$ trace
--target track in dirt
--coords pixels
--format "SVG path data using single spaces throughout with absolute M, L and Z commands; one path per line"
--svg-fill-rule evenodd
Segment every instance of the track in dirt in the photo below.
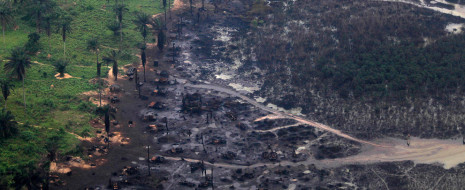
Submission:
M 412 2 L 408 0 L 373 0 L 376 1 L 388 2 L 403 3 L 408 4 L 422 8 L 424 8 L 450 15 L 455 16 L 462 17 L 460 18 L 465 18 L 465 6 L 460 5 L 446 2 L 446 4 L 454 5 L 455 10 L 450 10 L 445 8 L 437 7 L 429 5 L 428 6 L 424 0 L 420 0 L 420 3 Z
M 265 163 L 259 163 L 252 165 L 241 165 L 218 163 L 209 165 L 214 165 L 218 167 L 237 168 L 261 167 L 264 165 L 270 166 L 277 165 L 284 165 L 297 166 L 301 164 L 317 164 L 323 167 L 333 167 L 351 163 L 367 163 L 386 162 L 412 160 L 417 163 L 424 163 L 429 164 L 438 163 L 442 164 L 446 168 L 451 168 L 461 163 L 465 162 L 465 148 L 460 141 L 431 139 L 426 139 L 412 138 L 410 147 L 406 145 L 405 140 L 390 138 L 382 139 L 376 143 L 356 138 L 323 124 L 290 114 L 281 112 L 265 106 L 248 97 L 228 88 L 207 84 L 197 84 L 197 85 L 186 83 L 186 87 L 207 89 L 225 93 L 232 96 L 237 97 L 261 109 L 269 112 L 273 114 L 272 116 L 259 118 L 258 120 L 267 118 L 272 119 L 276 119 L 283 118 L 292 119 L 302 124 L 306 124 L 329 132 L 344 138 L 363 144 L 362 153 L 354 156 L 344 158 L 320 160 L 311 159 L 301 162 L 289 162 L 287 161 L 273 164 Z M 192 162 L 197 162 L 200 160 L 187 159 L 183 159 Z M 171 160 L 180 160 L 180 158 L 168 157 Z

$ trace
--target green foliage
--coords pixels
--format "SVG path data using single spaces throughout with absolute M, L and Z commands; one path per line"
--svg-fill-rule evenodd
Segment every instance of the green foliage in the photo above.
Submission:
M 120 30 L 120 24 L 116 21 L 109 23 L 107 26 L 108 29 L 113 32 L 113 35 L 116 36 L 119 34 Z
M 113 64 L 112 69 L 112 74 L 114 75 L 115 81 L 117 80 L 118 72 L 118 60 L 122 57 L 122 53 L 119 51 L 113 50 L 105 56 L 104 55 L 103 59 L 108 65 L 108 63 L 112 63 Z
M 141 12 L 136 12 L 136 19 L 133 21 L 136 26 L 136 28 L 141 34 L 144 40 L 145 41 L 148 34 L 148 26 L 151 22 L 151 16 L 148 14 Z
M 153 20 L 154 21 L 149 24 L 151 24 L 153 29 L 159 31 L 163 29 L 164 27 L 164 25 L 163 21 L 159 18 L 157 18 Z
M 5 39 L 4 32 L 7 28 L 9 26 L 13 24 L 14 24 L 13 12 L 12 10 L 11 3 L 8 1 L 0 1 L 0 23 L 2 27 L 3 35 L 3 44 L 5 44 Z
M 267 5 L 267 3 L 263 0 L 256 0 L 253 4 L 251 8 L 247 13 L 248 16 L 255 17 L 263 17 L 270 13 L 271 11 L 271 7 Z
M 443 93 L 449 93 L 456 92 L 463 89 L 465 78 L 462 73 L 465 73 L 465 65 L 463 64 L 465 49 L 465 35 L 462 34 L 457 36 L 451 36 L 438 41 L 433 44 L 426 47 L 419 47 L 407 43 L 393 44 L 384 44 L 360 54 L 355 53 L 351 55 L 339 52 L 334 53 L 342 59 L 334 59 L 338 64 L 333 63 L 325 59 L 320 59 L 318 68 L 321 68 L 319 76 L 332 80 L 334 88 L 339 90 L 342 96 L 346 96 L 346 92 L 353 92 L 355 97 L 365 96 L 376 97 L 392 97 L 396 98 L 408 96 L 416 96 L 420 94 L 424 94 L 439 95 Z
M 63 1 L 47 0 L 51 2 L 57 2 L 59 6 L 55 7 L 48 13 L 41 14 L 40 26 L 41 31 L 40 35 L 47 35 L 49 38 L 41 38 L 38 43 L 44 48 L 35 56 L 26 60 L 34 63 L 30 64 L 24 86 L 27 94 L 28 109 L 26 113 L 21 105 L 22 101 L 22 91 L 12 91 L 8 99 L 8 110 L 15 115 L 16 120 L 22 123 L 33 123 L 34 127 L 18 125 L 19 134 L 4 140 L 0 143 L 0 189 L 6 189 L 23 186 L 28 177 L 36 174 L 37 168 L 47 154 L 46 141 L 61 131 L 65 131 L 59 144 L 58 151 L 59 155 L 72 154 L 79 154 L 81 148 L 75 145 L 80 142 L 72 133 L 84 136 L 93 135 L 93 129 L 88 122 L 91 118 L 96 117 L 94 111 L 96 106 L 79 98 L 83 92 L 97 90 L 97 85 L 89 83 L 89 79 L 96 77 L 95 66 L 95 52 L 87 50 L 87 40 L 96 37 L 101 45 L 99 49 L 101 53 L 106 54 L 119 45 L 119 41 L 114 38 L 111 31 L 105 27 L 109 24 L 116 21 L 119 30 L 119 24 L 115 19 L 115 14 L 109 5 L 104 6 L 107 2 L 96 0 L 76 1 L 75 5 L 73 1 Z M 19 27 L 14 30 L 5 30 L 5 37 L 9 42 L 0 46 L 0 60 L 4 60 L 11 56 L 11 51 L 17 47 L 23 47 L 28 41 L 27 35 L 36 31 L 37 16 L 30 13 L 29 6 L 23 8 L 21 3 L 18 3 L 12 19 Z M 122 46 L 124 53 L 119 60 L 119 64 L 126 64 L 134 62 L 138 59 L 134 54 L 140 51 L 135 45 L 143 39 L 139 31 L 132 30 L 137 26 L 131 21 L 135 20 L 135 14 L 125 14 L 122 22 L 124 37 Z M 66 48 L 71 50 L 67 55 L 71 58 L 65 71 L 76 78 L 59 80 L 54 77 L 55 71 L 52 60 L 57 60 L 63 52 L 63 38 L 59 20 L 67 15 L 72 16 L 73 21 L 68 24 L 73 29 L 72 33 L 66 33 Z M 161 11 L 160 2 L 155 2 L 151 0 L 125 0 L 127 12 L 143 12 L 151 15 Z M 15 71 L 6 69 L 7 62 L 0 61 L 0 72 L 9 73 Z M 106 77 L 109 69 L 102 66 L 101 77 Z M 21 81 L 9 80 L 13 85 L 18 86 Z M 49 53 L 52 58 L 47 58 Z
M 260 26 L 264 24 L 264 21 L 257 18 L 254 18 L 251 22 L 251 26 L 256 27 Z
M 28 35 L 28 40 L 24 47 L 26 52 L 31 55 L 33 55 L 37 53 L 40 49 L 40 43 L 39 45 L 40 36 L 39 34 L 34 32 Z
M 20 47 L 17 47 L 12 50 L 10 55 L 11 56 L 7 57 L 8 61 L 4 66 L 4 70 L 12 75 L 12 76 L 17 77 L 18 80 L 22 80 L 25 76 L 26 70 L 26 68 L 30 67 L 31 63 L 30 58 L 26 53 L 25 49 Z
M 11 112 L 4 109 L 1 109 L 0 114 L 0 140 L 2 140 L 8 138 L 17 133 L 17 124 L 15 120 L 14 122 L 14 117 Z
M 122 23 L 123 19 L 123 17 L 124 13 L 128 11 L 129 10 L 125 4 L 116 4 L 113 10 L 115 13 L 117 17 L 119 23 Z
M 72 27 L 71 23 L 73 19 L 68 15 L 63 15 L 60 17 L 59 26 L 59 30 L 62 37 L 62 41 L 65 42 L 66 42 L 66 38 L 69 33 L 72 32 Z
M 88 50 L 95 53 L 97 57 L 96 66 L 97 64 L 97 77 L 100 77 L 101 75 L 101 64 L 98 59 L 98 55 L 100 50 L 100 46 L 101 46 L 99 41 L 98 38 L 97 38 L 94 37 L 87 41 L 87 50 Z
M 5 100 L 5 109 L 6 107 L 6 102 L 8 98 L 11 93 L 11 92 L 14 88 L 14 84 L 9 80 L 11 79 L 0 79 L 0 86 L 4 100 Z
M 54 66 L 56 71 L 58 72 L 60 77 L 64 77 L 64 74 L 66 70 L 67 65 L 68 67 L 69 62 L 63 59 L 58 59 L 60 60 L 55 61 L 53 65 Z

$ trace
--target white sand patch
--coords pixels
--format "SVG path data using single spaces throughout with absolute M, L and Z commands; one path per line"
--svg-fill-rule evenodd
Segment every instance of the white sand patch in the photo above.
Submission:
M 229 83 L 228 85 L 235 89 L 235 90 L 240 91 L 245 91 L 251 93 L 252 93 L 259 90 L 259 88 L 257 87 L 244 87 L 243 85 L 236 83 Z
M 60 73 L 56 73 L 58 74 L 55 74 L 55 78 L 59 79 L 59 80 L 71 78 L 77 78 L 79 77 L 74 77 L 67 73 L 66 74 L 65 72 L 63 77 L 60 77 Z
M 215 30 L 220 34 L 213 39 L 216 40 L 224 42 L 229 42 L 231 39 L 231 32 L 235 32 L 237 30 L 227 27 L 215 27 L 217 28 L 213 30 Z
M 287 190 L 295 190 L 296 188 L 296 184 L 290 184 Z
M 369 147 L 365 146 L 363 153 L 358 155 L 341 159 L 336 159 L 333 161 L 340 161 L 349 162 L 353 161 L 361 163 L 376 162 L 387 162 L 409 160 L 413 161 L 416 163 L 433 164 L 435 163 L 442 164 L 445 169 L 449 169 L 465 162 L 465 145 L 463 145 L 461 139 L 457 140 L 422 139 L 418 138 L 412 138 L 409 146 L 408 147 L 405 140 L 390 138 L 383 139 L 383 144 L 391 144 L 390 148 Z
M 234 62 L 234 66 L 233 64 L 232 69 L 236 70 L 242 66 L 243 64 L 239 58 L 237 58 L 233 60 Z
M 394 2 L 399 2 L 413 5 L 418 7 L 425 8 L 439 12 L 450 15 L 457 16 L 463 18 L 465 18 L 465 6 L 463 6 L 458 4 L 446 3 L 449 4 L 454 5 L 455 9 L 454 10 L 450 10 L 445 8 L 438 7 L 428 6 L 422 1 L 419 3 L 403 0 L 379 0 L 377 1 Z
M 216 75 L 215 76 L 216 78 L 224 80 L 228 80 L 234 77 L 232 75 L 222 74 L 224 73 Z
M 255 97 L 255 100 L 260 103 L 264 103 L 267 99 L 262 97 Z
M 290 113 L 294 115 L 304 116 L 305 115 L 300 112 L 302 112 L 302 108 L 300 107 L 293 108 L 289 110 L 287 110 L 274 104 L 270 103 L 269 104 L 268 102 L 267 107 L 269 107 L 276 110 L 283 112 Z
M 295 151 L 296 154 L 298 154 L 302 153 L 305 149 L 306 151 L 306 147 L 305 146 L 302 146 L 298 147 Z
M 454 34 L 458 34 L 462 32 L 462 28 L 464 27 L 464 24 L 458 23 L 449 23 L 446 27 L 445 29 L 446 31 Z

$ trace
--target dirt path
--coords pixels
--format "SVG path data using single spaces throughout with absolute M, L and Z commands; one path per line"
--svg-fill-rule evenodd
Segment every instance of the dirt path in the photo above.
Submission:
M 364 144 L 361 154 L 345 158 L 325 160 L 317 160 L 311 159 L 301 162 L 281 162 L 282 165 L 298 166 L 300 164 L 316 164 L 323 166 L 334 167 L 350 163 L 365 163 L 386 162 L 411 160 L 417 163 L 428 163 L 426 164 L 441 163 L 446 168 L 451 168 L 461 163 L 465 162 L 465 148 L 460 140 L 448 140 L 428 139 L 412 138 L 410 147 L 406 145 L 405 140 L 391 138 L 383 139 L 376 143 L 355 138 L 338 130 L 317 122 L 305 119 L 301 117 L 286 113 L 281 112 L 265 106 L 248 97 L 244 96 L 233 90 L 226 88 L 208 84 L 202 84 L 194 85 L 186 82 L 185 87 L 209 89 L 217 91 L 240 98 L 245 101 L 261 109 L 274 114 L 273 116 L 258 118 L 261 119 L 267 118 L 274 119 L 285 118 L 295 120 L 301 124 L 305 124 L 327 131 L 344 138 Z M 267 163 L 259 163 L 249 166 L 243 166 L 239 165 L 218 163 L 213 165 L 220 167 L 238 168 L 251 167 L 261 167 Z M 274 131 L 284 127 L 277 127 L 266 131 Z M 188 161 L 197 162 L 199 160 L 194 160 L 184 159 Z M 169 158 L 175 160 L 181 158 Z M 285 127 L 293 127 L 292 126 L 283 126 Z
M 209 85 L 203 84 L 195 85 L 187 83 L 185 87 L 200 88 L 214 90 L 221 92 L 240 98 L 245 101 L 263 110 L 267 111 L 276 115 L 275 119 L 280 118 L 285 118 L 292 119 L 301 123 L 309 125 L 323 130 L 328 131 L 339 136 L 353 141 L 378 147 L 391 147 L 388 145 L 382 145 L 367 141 L 355 138 L 338 130 L 317 122 L 312 121 L 290 114 L 278 111 L 271 108 L 263 105 L 250 98 L 239 93 L 233 90 L 213 85 Z
M 447 3 L 453 5 L 454 5 L 455 9 L 454 10 L 450 10 L 445 8 L 436 7 L 427 5 L 424 0 L 421 0 L 420 3 L 417 3 L 406 0 L 374 0 L 374 1 L 393 2 L 405 3 L 408 4 L 423 8 L 429 9 L 432 10 L 446 14 L 454 16 L 459 16 L 457 17 L 465 18 L 465 6 L 457 5 L 459 4 Z

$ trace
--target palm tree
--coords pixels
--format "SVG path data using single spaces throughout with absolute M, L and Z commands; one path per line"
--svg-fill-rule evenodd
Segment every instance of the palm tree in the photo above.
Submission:
M 146 68 L 145 70 L 146 60 L 146 54 L 145 52 L 146 48 L 145 44 L 140 48 L 141 50 L 141 61 L 143 66 L 144 72 L 144 82 L 146 82 L 145 72 Z
M 13 89 L 14 89 L 14 85 L 12 84 L 10 80 L 6 79 L 2 79 L 1 81 L 0 79 L 0 86 L 4 100 L 5 100 L 4 104 L 5 110 L 7 107 L 7 101 L 8 97 Z
M 53 65 L 58 73 L 59 73 L 59 77 L 64 77 L 64 74 L 66 70 L 66 68 L 68 65 L 68 61 L 64 60 L 65 59 L 61 59 L 57 61 L 53 64 Z
M 107 146 L 109 149 L 109 144 L 110 138 L 109 140 L 110 124 L 110 115 L 108 109 L 105 114 L 104 120 L 105 126 L 105 130 L 107 134 Z
M 14 23 L 13 13 L 11 5 L 8 1 L 0 1 L 0 21 L 2 26 L 3 38 L 3 42 L 5 45 L 5 30 L 7 27 L 8 26 Z
M 171 0 L 168 0 L 168 9 L 170 17 L 170 21 L 171 19 L 171 9 L 170 4 L 171 6 Z
M 99 55 L 100 43 L 98 40 L 98 38 L 93 38 L 87 41 L 87 49 L 90 51 L 95 52 L 97 60 L 96 59 L 97 69 L 97 81 L 99 93 L 99 106 L 101 106 L 101 83 L 100 79 L 101 73 L 101 63 L 99 63 Z
M 160 51 L 163 51 L 164 46 L 165 42 L 166 38 L 165 40 L 165 35 L 163 31 L 164 30 L 160 30 L 158 34 L 158 36 L 157 45 Z
M 71 23 L 73 18 L 65 16 L 67 17 L 63 17 L 59 26 L 60 27 L 59 29 L 61 33 L 63 42 L 63 48 L 64 52 L 63 57 L 66 58 L 66 40 L 67 34 L 69 34 L 72 30 Z
M 27 4 L 29 5 L 28 16 L 36 19 L 36 32 L 40 34 L 41 30 L 43 16 L 50 12 L 52 12 L 55 7 L 56 7 L 56 3 L 54 1 L 46 0 L 36 0 L 31 3 Z
M 138 29 L 141 33 L 142 36 L 144 40 L 144 43 L 146 43 L 146 39 L 148 32 L 148 24 L 152 23 L 151 22 L 150 19 L 150 15 L 147 14 L 142 12 L 138 12 L 137 14 L 136 12 L 136 19 L 133 21 L 135 25 L 136 23 L 136 29 Z
M 97 77 L 100 77 L 101 75 L 101 63 L 99 63 L 99 57 L 100 41 L 99 43 L 98 38 L 93 38 L 87 41 L 87 49 L 90 51 L 95 53 L 96 55 L 96 59 L 97 73 Z
M 107 56 L 103 57 L 104 61 L 107 63 L 113 63 L 113 65 L 112 72 L 115 78 L 115 81 L 117 81 L 118 69 L 118 60 L 120 57 L 120 51 L 112 50 Z
M 17 77 L 18 80 L 22 80 L 23 90 L 24 107 L 26 110 L 26 106 L 25 89 L 24 82 L 26 74 L 26 68 L 30 67 L 31 63 L 30 58 L 26 53 L 26 52 L 23 48 L 19 47 L 17 47 L 11 51 L 11 53 L 10 57 L 7 57 L 8 62 L 4 65 L 4 69 L 6 72 L 10 72 L 13 76 Z
M 124 11 L 125 12 L 129 10 L 125 7 L 127 6 L 123 4 L 117 4 L 114 9 L 115 13 L 116 13 L 119 24 L 120 30 L 120 49 L 121 51 L 122 41 L 122 23 Z
M 14 117 L 11 112 L 6 110 L 7 109 L 2 109 L 0 112 L 0 139 L 4 139 L 9 137 L 16 133 L 17 131 L 17 122 L 14 121 Z
M 189 0 L 190 6 L 190 10 L 192 16 L 193 14 L 193 8 L 192 3 L 193 5 L 193 0 Z
M 49 50 L 51 53 L 51 40 L 50 42 L 53 26 L 55 24 L 56 24 L 55 20 L 59 17 L 58 13 L 54 12 L 50 12 L 44 16 L 44 23 L 43 27 L 45 31 L 47 36 L 48 36 Z
M 164 16 L 165 22 L 164 23 L 166 24 L 166 16 L 167 18 L 166 12 L 166 8 L 167 4 L 166 0 L 162 0 L 164 11 Z M 166 25 L 164 26 L 166 27 Z
M 164 24 L 162 20 L 158 18 L 154 18 L 156 19 L 152 20 L 152 22 L 150 22 L 150 25 L 152 25 L 152 28 L 157 31 L 163 30 L 164 28 Z
M 120 34 L 120 26 L 118 22 L 116 21 L 112 22 L 107 25 L 107 28 L 113 32 L 114 36 L 118 36 L 116 35 Z
M 50 179 L 49 180 L 50 174 L 50 166 L 51 162 L 55 161 L 58 156 L 60 145 L 64 142 L 62 142 L 64 139 L 64 134 L 65 134 L 64 130 L 60 130 L 59 132 L 55 134 L 48 138 L 47 139 L 45 144 L 45 148 L 48 154 L 48 156 L 47 154 L 48 159 L 44 164 L 45 169 L 46 167 L 46 183 L 44 189 L 49 189 Z

